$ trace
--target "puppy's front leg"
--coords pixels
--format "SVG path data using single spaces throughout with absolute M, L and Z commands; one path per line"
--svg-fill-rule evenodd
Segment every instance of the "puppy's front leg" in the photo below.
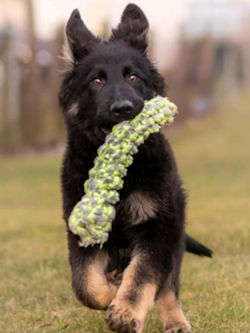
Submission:
M 148 219 L 145 223 L 137 225 L 131 228 L 130 232 L 133 236 L 134 247 L 131 262 L 124 271 L 122 282 L 115 297 L 107 309 L 106 320 L 110 329 L 118 332 L 133 333 L 140 333 L 143 331 L 144 323 L 147 313 L 154 303 L 156 297 L 166 281 L 173 271 L 174 266 L 177 273 L 179 272 L 179 268 L 183 251 L 182 242 L 182 230 L 176 221 L 175 214 L 169 216 L 161 215 Z
M 106 321 L 110 329 L 118 332 L 141 333 L 144 326 L 144 321 L 147 313 L 154 303 L 155 296 L 157 289 L 157 284 L 150 271 L 150 267 L 146 263 L 148 260 L 147 254 L 142 252 L 137 252 L 133 257 L 129 265 L 124 272 L 122 282 L 116 296 L 108 308 L 106 315 Z

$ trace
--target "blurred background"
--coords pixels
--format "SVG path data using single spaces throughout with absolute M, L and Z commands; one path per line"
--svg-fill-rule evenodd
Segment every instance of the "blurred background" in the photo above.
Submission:
M 149 55 L 165 78 L 168 86 L 167 94 L 178 106 L 179 114 L 174 123 L 166 132 L 172 144 L 183 181 L 188 194 L 187 229 L 189 233 L 213 249 L 216 254 L 212 260 L 186 255 L 183 267 L 181 296 L 185 312 L 197 333 L 250 333 L 250 311 L 249 307 L 250 269 L 249 255 L 250 251 L 250 149 L 250 0 L 134 0 L 143 10 L 151 23 Z M 83 19 L 91 31 L 106 39 L 112 27 L 118 24 L 122 11 L 129 0 L 0 0 L 0 254 L 0 332 L 70 332 L 99 333 L 108 332 L 103 321 L 103 312 L 89 311 L 78 304 L 71 291 L 65 229 L 61 218 L 60 169 L 62 154 L 65 143 L 65 130 L 57 97 L 61 79 L 60 74 L 64 67 L 61 58 L 65 24 L 74 8 L 79 8 Z M 163 331 L 155 308 L 151 313 L 145 329 L 145 333 L 158 333 Z
M 75 7 L 79 8 L 86 23 L 93 32 L 104 38 L 108 36 L 112 26 L 117 25 L 122 11 L 128 1 L 96 0 L 52 0 L 0 0 L 0 143 L 0 152 L 17 152 L 21 149 L 32 148 L 38 151 L 57 147 L 62 141 L 64 134 L 61 115 L 58 106 L 57 94 L 60 81 L 60 72 L 64 67 L 60 58 L 64 36 L 64 26 L 71 12 Z M 212 111 L 216 105 L 213 94 L 218 91 L 224 95 L 243 89 L 250 89 L 250 5 L 250 1 L 222 0 L 201 0 L 197 1 L 185 0 L 175 2 L 162 0 L 152 1 L 143 0 L 135 2 L 141 5 L 149 19 L 151 25 L 150 38 L 151 43 L 150 52 L 151 57 L 165 77 L 169 87 L 168 94 L 179 107 L 180 115 L 177 122 L 186 118 L 206 115 Z

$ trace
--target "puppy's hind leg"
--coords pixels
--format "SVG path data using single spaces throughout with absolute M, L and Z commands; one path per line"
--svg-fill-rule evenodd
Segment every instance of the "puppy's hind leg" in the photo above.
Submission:
M 163 321 L 164 333 L 189 333 L 191 332 L 191 328 L 183 313 L 180 302 L 178 300 L 174 292 L 172 291 L 168 291 L 157 300 L 157 304 L 159 308 L 162 321 Z
M 181 259 L 180 257 L 179 259 L 177 254 L 175 264 L 165 283 L 158 296 L 156 302 L 159 308 L 160 314 L 163 324 L 164 333 L 191 333 L 191 327 L 186 319 L 182 310 L 181 304 L 178 299 L 179 287 L 180 261 Z

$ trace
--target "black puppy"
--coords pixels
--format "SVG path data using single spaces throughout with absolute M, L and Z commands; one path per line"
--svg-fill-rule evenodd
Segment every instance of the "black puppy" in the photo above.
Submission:
M 152 134 L 139 149 L 124 181 L 124 186 L 120 193 L 121 200 L 116 207 L 116 216 L 108 241 L 101 250 L 98 246 L 86 248 L 79 247 L 78 238 L 68 230 L 68 242 L 72 275 L 72 285 L 77 297 L 83 304 L 96 309 L 107 309 L 106 320 L 110 329 L 119 332 L 142 332 L 147 312 L 156 301 L 160 309 L 165 332 L 190 332 L 190 326 L 184 316 L 178 299 L 180 266 L 185 248 L 195 254 L 211 256 L 211 251 L 184 233 L 185 213 L 185 197 L 171 147 L 162 134 Z M 142 109 L 145 101 L 157 95 L 164 95 L 165 89 L 164 80 L 146 56 L 148 22 L 142 11 L 135 4 L 130 4 L 125 9 L 118 28 L 113 30 L 109 41 L 102 41 L 92 35 L 81 19 L 78 10 L 73 11 L 66 28 L 67 42 L 66 52 L 69 64 L 65 74 L 60 93 L 60 101 L 66 121 L 68 135 L 67 146 L 62 169 L 62 183 L 64 218 L 66 223 L 74 206 L 84 194 L 83 184 L 88 177 L 88 171 L 92 167 L 97 150 L 114 124 L 126 119 L 133 119 Z

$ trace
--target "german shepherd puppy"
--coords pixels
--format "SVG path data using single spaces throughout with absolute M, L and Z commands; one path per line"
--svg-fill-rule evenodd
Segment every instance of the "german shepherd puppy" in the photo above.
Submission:
M 181 263 L 185 247 L 190 252 L 210 256 L 211 251 L 184 233 L 185 215 L 185 196 L 171 147 L 162 134 L 152 134 L 139 149 L 124 181 L 124 186 L 120 193 L 121 200 L 116 206 L 116 215 L 108 240 L 101 250 L 98 245 L 86 248 L 79 247 L 77 237 L 68 230 L 69 257 L 72 271 L 72 286 L 77 298 L 85 305 L 91 308 L 106 310 L 106 322 L 112 331 L 142 333 L 146 314 L 156 301 L 159 307 L 165 332 L 190 333 L 190 326 L 183 313 L 179 299 L 179 280 Z M 165 89 L 164 80 L 147 57 L 147 40 L 148 22 L 143 12 L 135 4 L 129 4 L 123 12 L 120 24 L 113 30 L 109 41 L 102 41 L 91 33 L 82 21 L 78 10 L 74 10 L 66 26 L 68 68 L 64 75 L 59 98 L 67 126 L 67 145 L 62 168 L 62 185 L 64 218 L 66 223 L 74 206 L 84 194 L 83 184 L 88 177 L 88 172 L 92 167 L 98 148 L 104 141 L 106 136 L 111 130 L 113 125 L 121 121 L 134 118 L 142 109 L 145 101 L 157 95 L 164 95 Z

